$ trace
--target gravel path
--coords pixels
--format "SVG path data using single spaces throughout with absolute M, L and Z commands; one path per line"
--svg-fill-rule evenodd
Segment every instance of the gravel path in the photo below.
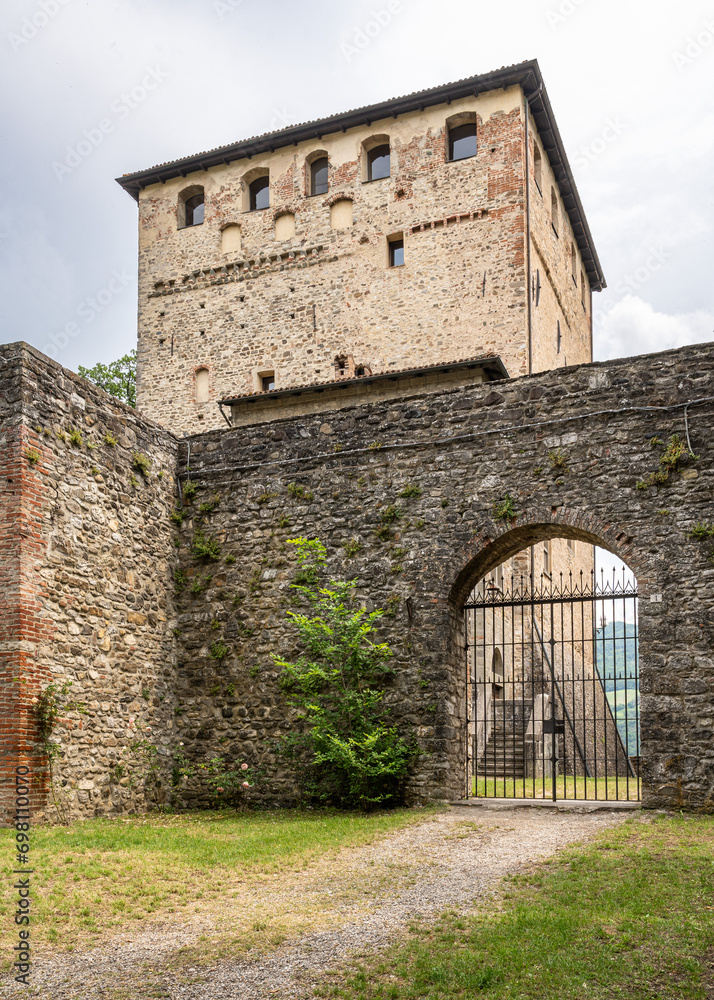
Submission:
M 140 1000 L 158 996 L 173 1000 L 252 1000 L 309 998 L 325 972 L 355 955 L 383 948 L 413 917 L 434 915 L 448 907 L 465 908 L 484 903 L 501 878 L 553 854 L 569 844 L 588 840 L 604 829 L 624 821 L 628 816 L 606 812 L 587 814 L 524 809 L 497 811 L 453 808 L 372 844 L 340 852 L 339 857 L 320 861 L 302 872 L 252 891 L 263 908 L 274 897 L 283 906 L 292 899 L 297 909 L 306 896 L 318 895 L 328 929 L 303 935 L 265 956 L 249 961 L 228 958 L 190 969 L 171 961 L 172 954 L 182 947 L 195 945 L 201 935 L 218 936 L 232 902 L 214 904 L 188 922 L 144 926 L 140 932 L 117 937 L 90 951 L 41 958 L 33 963 L 31 988 L 19 987 L 5 977 L 0 984 L 0 997 L 36 997 L 51 1000 Z M 382 886 L 365 898 L 354 895 L 358 884 Z

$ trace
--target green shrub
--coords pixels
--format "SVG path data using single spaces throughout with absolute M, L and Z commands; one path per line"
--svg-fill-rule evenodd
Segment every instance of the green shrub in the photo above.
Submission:
M 218 506 L 220 502 L 220 494 L 214 494 L 209 501 L 205 501 L 199 505 L 198 509 L 200 514 L 208 514 L 213 512 Z
M 404 487 L 400 493 L 400 496 L 405 498 L 418 497 L 422 495 L 422 490 L 420 486 L 416 484 L 409 484 Z
M 636 482 L 636 489 L 645 490 L 654 485 L 662 486 L 667 484 L 671 478 L 679 470 L 680 466 L 687 464 L 691 460 L 696 460 L 698 456 L 692 454 L 677 434 L 670 436 L 670 441 L 664 453 L 660 458 L 660 468 L 651 474 L 645 479 Z M 664 444 L 657 438 L 652 438 L 649 443 L 654 447 Z
M 357 538 L 354 538 L 342 544 L 347 558 L 351 558 L 358 554 L 363 549 L 363 545 Z
M 689 539 L 704 540 L 714 538 L 714 523 L 706 522 L 698 522 L 690 531 L 688 534 Z
M 309 615 L 289 610 L 286 615 L 296 628 L 303 653 L 294 663 L 274 654 L 274 663 L 282 670 L 281 683 L 290 703 L 299 710 L 303 727 L 280 739 L 279 752 L 295 771 L 306 798 L 315 802 L 364 809 L 397 804 L 402 798 L 410 763 L 416 752 L 413 742 L 406 741 L 398 732 L 383 703 L 384 688 L 393 671 L 389 663 L 393 653 L 387 644 L 373 641 L 383 611 L 352 607 L 356 581 L 330 581 L 326 586 L 293 584 L 310 607 Z M 304 563 L 314 567 L 316 577 L 325 564 L 326 550 L 318 540 L 292 539 Z

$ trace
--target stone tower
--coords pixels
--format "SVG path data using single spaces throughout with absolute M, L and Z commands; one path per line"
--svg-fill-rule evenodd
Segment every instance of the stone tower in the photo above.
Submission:
M 443 365 L 462 359 L 495 355 L 513 376 L 591 360 L 591 291 L 604 288 L 604 279 L 537 63 L 533 61 L 219 148 L 125 176 L 118 181 L 139 203 L 138 408 L 173 431 L 192 432 L 224 426 L 217 403 L 286 388 Z

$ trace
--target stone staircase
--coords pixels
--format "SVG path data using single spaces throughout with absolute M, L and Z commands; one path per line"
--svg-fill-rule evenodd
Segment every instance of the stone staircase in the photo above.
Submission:
M 521 702 L 503 702 L 495 704 L 495 718 L 483 753 L 479 755 L 476 772 L 479 777 L 500 778 L 524 778 L 526 771 L 524 751 L 525 745 L 525 733 L 530 715 L 530 709 L 526 712 L 523 708 L 532 709 Z

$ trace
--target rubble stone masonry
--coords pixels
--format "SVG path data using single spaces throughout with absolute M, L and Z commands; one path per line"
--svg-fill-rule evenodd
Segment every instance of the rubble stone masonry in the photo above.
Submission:
M 289 417 L 199 434 L 180 440 L 21 343 L 0 348 L 0 649 L 3 673 L 2 767 L 30 758 L 41 775 L 28 704 L 48 678 L 72 679 L 72 694 L 87 706 L 58 731 L 65 753 L 61 768 L 74 814 L 111 813 L 144 806 L 140 793 L 112 770 L 132 735 L 129 718 L 151 727 L 167 776 L 176 751 L 202 762 L 219 754 L 263 772 L 250 794 L 254 801 L 290 802 L 296 790 L 275 759 L 273 741 L 294 723 L 278 682 L 272 654 L 295 655 L 295 637 L 285 618 L 291 603 L 295 536 L 319 537 L 327 545 L 329 575 L 358 579 L 358 600 L 386 609 L 382 634 L 394 651 L 395 674 L 388 696 L 401 727 L 414 729 L 422 751 L 408 789 L 412 801 L 464 794 L 466 714 L 462 603 L 478 579 L 525 547 L 555 536 L 608 547 L 629 564 L 639 581 L 643 798 L 645 806 L 714 810 L 714 580 L 710 541 L 690 536 L 695 525 L 714 523 L 714 355 L 709 344 L 648 356 L 570 367 L 498 382 L 476 381 L 387 398 L 369 395 L 332 411 L 314 411 L 315 389 Z M 637 488 L 660 469 L 661 442 L 689 433 L 693 454 L 660 485 Z M 512 496 L 518 515 L 507 523 L 494 517 L 494 502 Z M 206 789 L 189 783 L 183 801 L 195 805 L 211 802 Z M 567 457 L 567 470 L 548 468 L 548 452 L 556 447 Z M 200 554 L 195 543 L 214 541 L 213 557 Z M 152 460 L 147 476 L 137 467 L 137 453 Z
M 0 670 L 3 674 L 0 707 L 0 762 L 3 796 L 10 787 L 6 779 L 18 762 L 30 765 L 36 817 L 47 802 L 46 762 L 39 750 L 32 701 L 48 683 L 71 681 L 70 697 L 85 707 L 62 718 L 56 734 L 66 751 L 59 765 L 68 806 L 76 816 L 126 809 L 136 805 L 135 789 L 111 776 L 120 750 L 131 738 L 130 718 L 155 732 L 162 751 L 170 744 L 174 662 L 172 634 L 167 627 L 173 600 L 171 569 L 174 556 L 169 517 L 175 486 L 176 443 L 173 436 L 23 343 L 0 346 Z M 144 455 L 152 462 L 146 476 L 136 466 L 134 455 Z M 2 798 L 3 817 L 10 803 Z

